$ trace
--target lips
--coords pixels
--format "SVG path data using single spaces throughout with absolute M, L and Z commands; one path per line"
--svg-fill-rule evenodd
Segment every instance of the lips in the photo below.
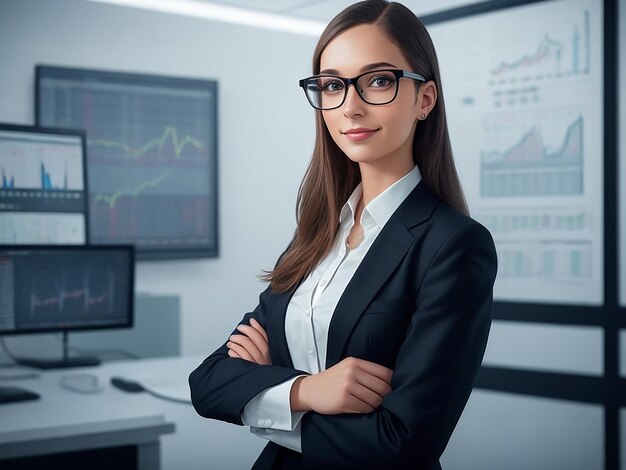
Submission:
M 379 129 L 359 128 L 350 129 L 342 133 L 351 141 L 361 141 L 366 139 L 375 134 Z

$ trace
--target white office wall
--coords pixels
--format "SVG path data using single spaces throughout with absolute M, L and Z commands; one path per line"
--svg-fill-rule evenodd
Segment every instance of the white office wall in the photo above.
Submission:
M 216 79 L 219 83 L 219 258 L 187 261 L 139 262 L 137 268 L 137 292 L 178 294 L 181 298 L 182 348 L 184 354 L 208 354 L 218 347 L 244 313 L 254 308 L 264 285 L 255 277 L 263 269 L 270 269 L 291 238 L 295 225 L 295 201 L 297 189 L 311 154 L 314 138 L 314 114 L 297 83 L 298 79 L 310 74 L 310 59 L 315 43 L 314 38 L 154 12 L 75 0 L 1 0 L 0 5 L 0 121 L 34 124 L 34 66 L 39 63 L 74 67 Z
M 475 389 L 460 420 L 441 461 L 442 467 L 447 470 L 478 470 L 495 469 L 518 470 L 587 470 L 604 468 L 604 412 L 602 406 L 567 402 L 558 400 L 479 390 Z
M 556 372 L 600 376 L 604 375 L 604 334 L 601 328 L 574 326 L 534 324 L 506 321 L 493 321 L 483 363 L 486 366 L 508 367 L 550 372 Z

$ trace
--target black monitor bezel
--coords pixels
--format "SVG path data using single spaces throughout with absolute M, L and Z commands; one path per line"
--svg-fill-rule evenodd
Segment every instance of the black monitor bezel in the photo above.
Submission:
M 72 246 L 79 246 L 87 244 L 89 240 L 89 212 L 88 208 L 89 200 L 89 189 L 87 176 L 86 134 L 83 130 L 77 129 L 65 129 L 53 127 L 38 126 L 34 126 L 10 123 L 0 122 L 0 131 L 22 132 L 24 133 L 57 135 L 77 137 L 81 140 L 82 156 L 83 188 L 84 195 L 83 200 L 83 217 L 85 241 L 81 244 L 76 244 Z M 60 246 L 68 244 L 63 242 L 58 244 L 54 244 L 54 246 Z M 24 244 L 16 243 L 12 246 L 24 246 Z
M 207 176 L 214 190 L 213 204 L 211 208 L 213 214 L 214 238 L 214 244 L 202 248 L 196 247 L 192 248 L 176 247 L 153 249 L 136 247 L 136 260 L 169 260 L 219 257 L 219 194 L 218 173 L 219 169 L 218 140 L 219 136 L 218 121 L 219 100 L 217 80 L 116 71 L 97 69 L 68 67 L 46 64 L 35 64 L 35 91 L 34 114 L 37 125 L 41 123 L 41 84 L 43 79 L 51 76 L 78 79 L 91 78 L 130 85 L 135 84 L 162 86 L 177 88 L 185 87 L 206 90 L 212 92 L 214 99 L 214 104 L 209 111 L 215 126 L 213 130 L 214 139 L 210 151 L 214 154 L 213 163 L 209 162 L 209 172 Z M 88 194 L 87 207 L 87 214 L 90 210 L 90 194 Z M 87 155 L 86 166 L 90 163 Z M 92 244 L 92 240 L 88 237 L 88 243 Z
M 127 321 L 123 323 L 97 326 L 83 326 L 64 328 L 22 329 L 16 330 L 0 330 L 0 337 L 5 336 L 13 336 L 25 334 L 41 334 L 53 332 L 68 332 L 89 331 L 133 328 L 135 321 L 134 303 L 135 299 L 135 271 L 136 267 L 135 258 L 135 249 L 134 245 L 26 245 L 12 245 L 0 244 L 0 251 L 59 251 L 86 252 L 90 251 L 111 252 L 124 252 L 128 255 L 129 263 L 129 287 L 128 303 L 127 307 L 128 311 Z

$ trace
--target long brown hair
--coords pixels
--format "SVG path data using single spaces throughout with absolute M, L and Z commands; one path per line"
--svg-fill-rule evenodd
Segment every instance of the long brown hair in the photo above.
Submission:
M 434 82 L 438 91 L 437 101 L 426 120 L 417 122 L 413 145 L 413 160 L 420 170 L 425 184 L 435 195 L 462 213 L 469 214 L 453 159 L 447 124 L 438 63 L 434 46 L 426 28 L 409 9 L 400 3 L 381 0 L 366 0 L 349 6 L 332 19 L 321 35 L 313 55 L 313 74 L 320 73 L 320 57 L 329 42 L 349 28 L 363 24 L 375 24 L 401 51 L 415 72 Z M 327 254 L 332 247 L 339 225 L 340 210 L 361 179 L 358 164 L 350 160 L 336 144 L 325 126 L 321 112 L 316 110 L 316 138 L 312 158 L 299 189 L 296 206 L 297 227 L 291 244 L 274 269 L 261 276 L 263 280 L 271 282 L 272 291 L 277 294 L 287 291 L 304 279 Z

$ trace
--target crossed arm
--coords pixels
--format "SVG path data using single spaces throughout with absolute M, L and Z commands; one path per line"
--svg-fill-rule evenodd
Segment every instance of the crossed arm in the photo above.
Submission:
M 383 397 L 392 390 L 390 385 L 393 371 L 383 366 L 358 358 L 348 357 L 332 367 L 318 374 L 297 378 L 291 388 L 290 403 L 292 412 L 312 410 L 322 414 L 357 413 L 369 413 L 381 405 Z M 241 334 L 231 335 L 227 344 L 229 356 L 242 359 L 259 364 L 271 365 L 267 335 L 264 328 L 252 317 L 249 325 L 241 324 L 236 328 Z
M 484 353 L 491 321 L 492 298 L 497 262 L 493 241 L 488 231 L 480 225 L 471 223 L 459 228 L 443 240 L 427 269 L 420 286 L 413 315 L 397 357 L 393 372 L 378 365 L 353 358 L 347 358 L 321 373 L 298 378 L 290 393 L 291 410 L 313 410 L 301 419 L 301 449 L 304 468 L 430 468 L 435 466 L 445 447 L 469 396 Z M 260 365 L 253 360 L 269 359 L 267 336 L 258 327 L 264 324 L 269 293 L 263 293 L 258 309 L 245 316 L 238 334 L 209 357 L 190 377 L 193 404 L 202 416 L 241 424 L 241 408 L 260 391 L 300 375 L 304 372 L 269 364 Z

